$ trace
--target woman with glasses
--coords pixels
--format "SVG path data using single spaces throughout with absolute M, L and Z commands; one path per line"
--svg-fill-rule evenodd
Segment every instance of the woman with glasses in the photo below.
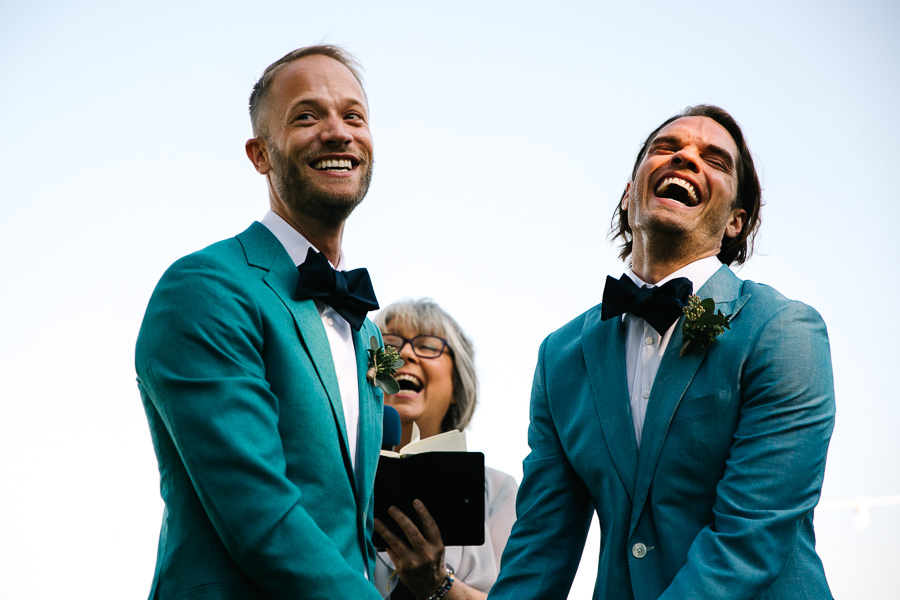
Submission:
M 422 439 L 454 429 L 463 430 L 471 419 L 476 404 L 477 386 L 472 345 L 455 320 L 430 299 L 395 302 L 382 310 L 374 320 L 382 332 L 384 344 L 398 349 L 405 363 L 394 376 L 401 388 L 397 394 L 385 395 L 385 403 L 397 409 L 401 422 L 401 447 L 416 439 L 416 431 Z M 515 518 L 516 482 L 510 475 L 485 467 L 485 543 L 480 546 L 444 546 L 439 534 L 431 538 L 424 532 L 413 541 L 394 538 L 389 551 L 380 553 L 376 567 L 375 580 L 379 590 L 392 600 L 404 600 L 408 598 L 483 599 L 499 574 L 500 559 Z

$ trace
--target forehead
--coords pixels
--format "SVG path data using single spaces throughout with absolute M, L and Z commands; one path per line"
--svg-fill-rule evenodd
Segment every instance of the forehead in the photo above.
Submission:
M 285 65 L 278 71 L 273 81 L 269 100 L 273 109 L 277 111 L 303 101 L 314 102 L 333 102 L 343 104 L 357 103 L 366 108 L 365 95 L 359 83 L 348 68 L 338 61 L 330 57 L 322 55 L 311 55 L 299 59 Z
M 701 116 L 691 116 L 677 119 L 661 129 L 654 138 L 668 137 L 677 139 L 686 144 L 696 145 L 701 149 L 708 146 L 716 146 L 723 149 L 736 158 L 738 153 L 736 144 L 727 130 L 713 119 Z

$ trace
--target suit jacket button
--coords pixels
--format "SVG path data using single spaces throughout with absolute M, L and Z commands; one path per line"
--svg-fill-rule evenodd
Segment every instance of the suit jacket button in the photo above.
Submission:
M 637 543 L 633 545 L 631 550 L 634 557 L 639 559 L 644 557 L 647 552 L 647 547 L 642 543 Z

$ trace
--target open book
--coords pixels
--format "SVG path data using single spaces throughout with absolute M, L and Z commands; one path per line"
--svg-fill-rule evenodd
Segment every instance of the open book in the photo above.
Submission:
M 450 431 L 444 432 L 427 438 L 414 440 L 396 452 L 388 450 L 382 450 L 380 455 L 394 457 L 398 458 L 402 456 L 422 453 L 425 452 L 467 452 L 466 433 L 455 429 Z
M 405 539 L 403 532 L 388 512 L 389 506 L 396 506 L 421 529 L 421 525 L 412 504 L 414 499 L 420 499 L 437 523 L 444 545 L 480 545 L 484 543 L 484 457 L 482 453 L 466 452 L 466 440 L 464 432 L 454 430 L 406 444 L 398 453 L 382 449 L 376 474 L 375 489 L 375 516 L 401 538 Z M 387 545 L 376 532 L 373 539 L 376 548 L 383 549 Z

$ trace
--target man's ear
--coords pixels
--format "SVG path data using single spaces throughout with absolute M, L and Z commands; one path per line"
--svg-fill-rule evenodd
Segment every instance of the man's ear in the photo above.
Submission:
M 620 203 L 620 208 L 623 212 L 627 212 L 630 199 L 630 193 L 632 185 L 632 181 L 626 182 L 626 187 Z
M 268 152 L 265 140 L 260 137 L 248 139 L 245 145 L 245 150 L 248 157 L 253 164 L 255 169 L 261 174 L 266 175 L 272 167 L 268 158 Z
M 726 225 L 725 236 L 729 238 L 735 238 L 740 234 L 747 217 L 747 214 L 745 210 L 741 208 L 737 208 L 732 211 L 731 217 Z

